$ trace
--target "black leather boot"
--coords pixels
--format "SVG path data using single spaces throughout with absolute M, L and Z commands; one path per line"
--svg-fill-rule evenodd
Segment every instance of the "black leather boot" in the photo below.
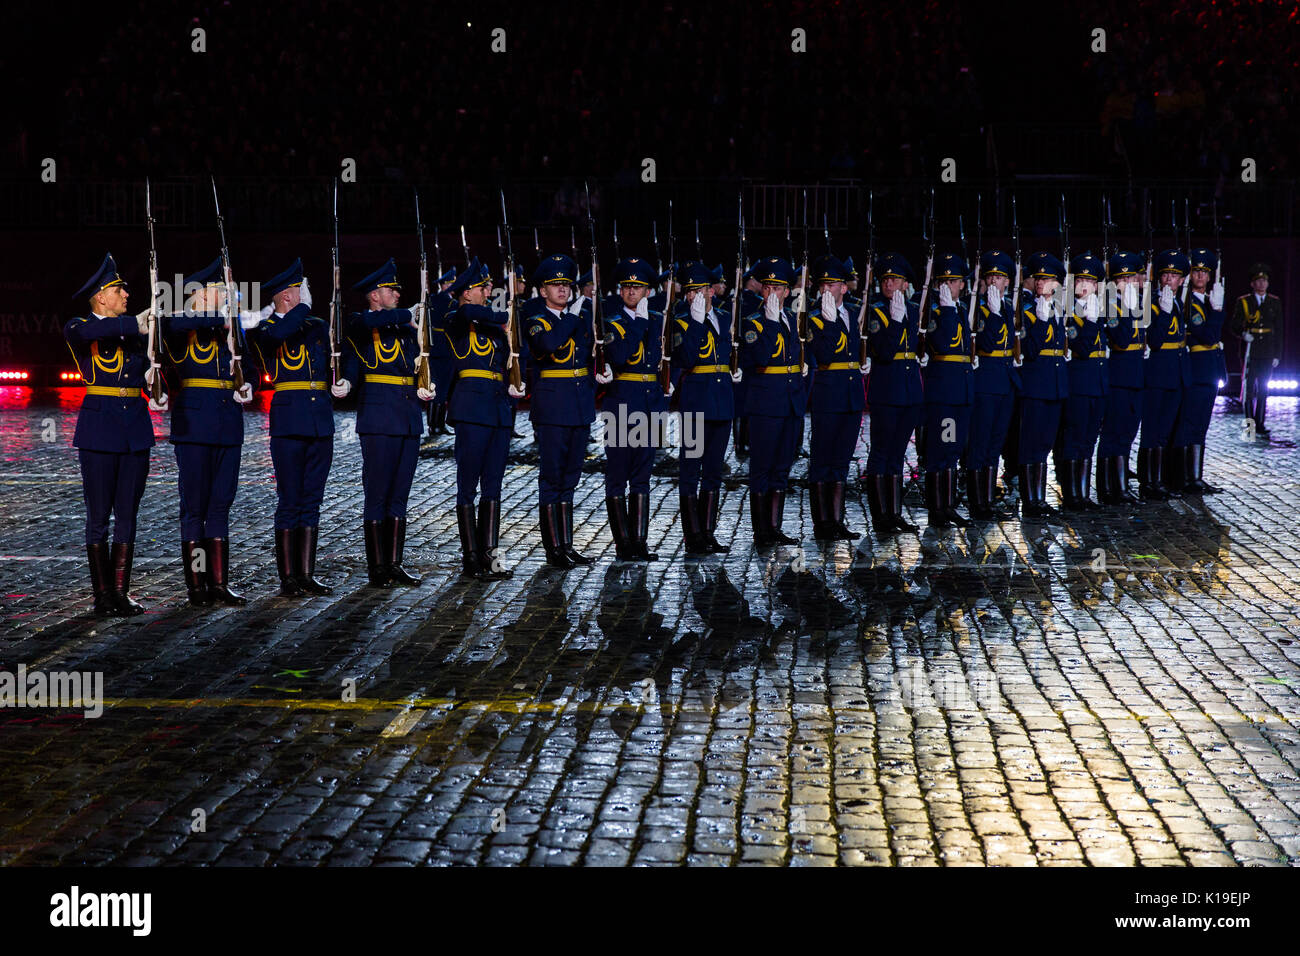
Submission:
M 938 473 L 939 477 L 939 499 L 944 509 L 947 519 L 952 525 L 963 528 L 971 526 L 971 521 L 957 511 L 957 468 L 948 468 Z
M 388 550 L 385 545 L 383 531 L 384 521 L 364 521 L 363 526 L 364 539 L 370 585 L 385 588 L 391 588 L 395 585 L 388 564 Z
M 475 506 L 471 503 L 456 506 L 458 530 L 462 553 L 462 577 L 478 579 L 482 576 L 481 556 L 478 550 L 478 536 L 475 518 Z
M 828 483 L 826 510 L 829 520 L 833 523 L 834 537 L 838 540 L 856 540 L 860 535 L 847 527 L 845 516 L 845 495 L 846 485 L 843 481 Z
M 301 597 L 304 592 L 299 580 L 295 565 L 298 555 L 295 539 L 297 529 L 278 529 L 274 529 L 274 550 L 277 573 L 280 581 L 280 597 Z
M 748 416 L 743 416 L 738 419 L 738 425 L 736 429 L 735 452 L 737 458 L 745 458 L 749 457 L 750 440 L 750 424 Z
M 229 538 L 211 538 L 205 540 L 204 545 L 207 556 L 209 589 L 215 601 L 230 606 L 243 606 L 247 604 L 247 598 L 229 588 Z
M 611 533 L 616 547 L 616 559 L 624 561 L 636 560 L 638 556 L 629 533 L 628 524 L 627 501 L 624 496 L 607 496 L 605 500 Z
M 902 517 L 903 513 L 904 482 L 901 474 L 887 475 L 888 483 L 887 489 L 889 511 L 894 530 L 910 533 L 916 533 L 919 528 Z
M 1018 480 L 1020 486 L 1022 502 L 1022 517 L 1030 519 L 1046 518 L 1058 514 L 1045 502 L 1046 470 L 1046 462 L 1036 464 L 1020 464 Z M 1040 475 L 1042 480 L 1040 485 Z
M 632 545 L 636 551 L 635 560 L 650 562 L 658 560 L 657 553 L 649 551 L 647 544 L 650 509 L 649 493 L 631 493 L 627 500 L 627 525 Z
M 512 578 L 512 571 L 505 569 L 501 563 L 499 549 L 500 505 L 499 499 L 482 499 L 479 505 L 477 527 L 478 552 L 483 579 L 500 580 Z
M 774 543 L 769 524 L 770 517 L 770 505 L 767 492 L 755 492 L 751 486 L 749 498 L 751 522 L 754 544 L 760 547 Z
M 1078 472 L 1081 463 L 1076 460 L 1062 460 L 1057 462 L 1057 477 L 1060 487 L 1063 509 L 1071 511 L 1080 511 L 1084 509 L 1080 500 L 1079 489 L 1080 484 Z
M 708 548 L 711 553 L 729 553 L 729 547 L 721 544 L 716 537 L 716 532 L 720 497 L 718 490 L 701 492 L 698 499 L 699 503 L 698 511 L 703 535 L 703 542 Z
M 114 601 L 112 591 L 112 566 L 108 544 L 104 542 L 87 545 L 87 556 L 94 600 L 94 613 L 100 617 L 120 616 L 120 612 Z
M 770 523 L 769 530 L 774 542 L 784 544 L 800 544 L 800 539 L 786 535 L 782 529 L 785 506 L 786 490 L 769 492 L 770 514 Z
M 315 578 L 315 574 L 318 534 L 318 526 L 296 528 L 297 555 L 297 570 L 300 584 L 305 592 L 321 596 L 333 594 L 333 588 Z
M 1115 456 L 1107 459 L 1108 483 L 1111 487 L 1117 504 L 1130 505 L 1135 505 L 1139 503 L 1139 499 L 1128 489 L 1128 468 L 1127 455 Z
M 1161 483 L 1159 467 L 1163 449 L 1157 448 L 1139 448 L 1137 463 L 1137 472 L 1139 483 L 1139 495 L 1143 500 L 1152 501 L 1165 501 L 1170 497 L 1167 490 Z
M 212 603 L 213 597 L 209 592 L 207 582 L 207 555 L 200 541 L 182 541 L 182 561 L 189 602 L 193 605 L 201 607 L 208 606 Z
M 929 527 L 938 530 L 945 529 L 952 526 L 940 497 L 939 472 L 926 471 L 924 475 L 923 484 L 925 502 Z
M 1170 446 L 1163 450 L 1161 469 L 1161 480 L 1172 497 L 1180 496 L 1186 486 L 1186 446 Z
M 1170 499 L 1179 499 L 1183 497 L 1182 492 L 1170 484 L 1169 466 L 1171 461 L 1171 449 L 1164 447 L 1152 448 L 1151 467 L 1158 485 Z M 1181 450 L 1176 450 L 1180 457 L 1182 453 Z M 1181 473 L 1177 480 L 1181 483 Z M 1181 472 L 1181 459 L 1179 463 Z
M 1091 480 L 1093 463 L 1091 458 L 1085 458 L 1080 461 L 1078 476 L 1078 490 L 1083 509 L 1087 511 L 1101 510 L 1101 505 L 1091 499 Z
M 403 517 L 397 518 L 389 517 L 385 523 L 385 538 L 389 548 L 389 572 L 392 579 L 395 583 L 407 586 L 418 586 L 421 582 L 421 578 L 412 575 L 402 567 L 407 520 Z
M 826 511 L 826 482 L 812 482 L 809 486 L 809 498 L 810 510 L 813 522 L 814 539 L 821 541 L 836 540 L 835 530 L 828 518 Z
M 1185 450 L 1185 473 L 1187 477 L 1187 490 L 1204 495 L 1221 493 L 1221 489 L 1203 480 L 1204 455 L 1205 445 L 1188 445 Z
M 869 515 L 872 528 L 878 536 L 883 537 L 893 533 L 892 519 L 886 514 L 886 504 L 887 498 L 884 491 L 886 476 L 878 474 L 868 474 L 865 479 Z
M 704 537 L 703 525 L 700 516 L 699 499 L 697 495 L 680 495 L 679 500 L 679 510 L 686 553 L 691 556 L 702 556 L 713 553 Z
M 123 616 L 134 616 L 144 613 L 144 608 L 129 597 L 130 580 L 133 562 L 134 543 L 122 542 L 114 542 L 111 547 L 111 563 L 112 567 L 111 594 L 117 613 Z
M 563 547 L 566 555 L 575 565 L 588 565 L 592 564 L 592 559 L 577 551 L 573 545 L 573 515 L 571 502 L 560 502 L 557 506 L 559 521 L 559 526 L 562 536 Z
M 576 565 L 569 559 L 565 551 L 557 503 L 539 505 L 540 530 L 547 563 L 555 567 L 570 569 Z

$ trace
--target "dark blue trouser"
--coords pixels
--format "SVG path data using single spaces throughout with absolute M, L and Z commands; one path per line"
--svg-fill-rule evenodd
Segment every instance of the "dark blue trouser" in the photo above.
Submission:
M 491 426 L 458 421 L 455 428 L 454 448 L 457 465 L 457 506 L 473 505 L 480 486 L 483 500 L 500 500 L 507 454 L 512 432 L 512 426 Z
M 540 452 L 540 464 L 538 478 L 539 504 L 572 503 L 580 476 L 591 428 L 586 424 L 578 426 L 550 425 L 533 425 Z
M 927 403 L 924 408 L 925 468 L 929 473 L 955 468 L 967 444 L 973 407 L 967 404 Z
M 85 532 L 87 545 L 100 543 L 107 539 L 109 516 L 114 515 L 113 542 L 118 543 L 133 543 L 136 535 L 136 515 L 146 484 L 150 460 L 150 450 L 120 453 L 78 449 L 83 483 L 83 492 L 87 513 Z
M 1171 444 L 1182 400 L 1182 390 L 1145 387 L 1142 396 L 1142 414 L 1140 448 L 1165 447 Z
M 419 437 L 407 435 L 403 436 L 368 434 L 360 436 L 363 456 L 363 479 L 364 498 L 363 521 L 378 521 L 388 518 L 405 518 L 410 490 L 413 482 L 418 455 Z
M 1177 448 L 1195 445 L 1204 445 L 1218 391 L 1217 386 L 1212 384 L 1196 384 L 1188 386 L 1182 402 L 1174 443 Z
M 1006 440 L 1015 402 L 1015 394 L 990 394 L 977 392 L 973 402 L 965 464 L 967 468 L 978 469 L 996 466 Z
M 622 497 L 630 490 L 632 494 L 648 494 L 651 471 L 654 462 L 656 433 L 657 428 L 652 427 L 648 414 L 619 405 L 610 405 L 605 411 L 614 417 L 614 427 L 607 429 L 605 449 L 606 458 L 605 485 L 607 497 Z M 628 445 L 629 434 L 618 434 L 617 423 L 636 420 L 630 416 L 638 416 L 646 414 L 646 427 L 639 431 L 638 444 Z
M 1143 389 L 1112 386 L 1107 391 L 1097 452 L 1098 458 L 1128 457 L 1141 422 L 1143 411 Z
M 730 436 L 731 421 L 705 421 L 703 427 L 703 454 L 699 456 L 687 455 L 684 446 L 679 461 L 679 496 L 694 496 L 702 492 L 717 491 L 721 486 L 725 454 Z
M 921 420 L 922 406 L 918 404 L 901 406 L 877 404 L 870 408 L 870 445 L 866 469 L 868 474 L 903 474 L 904 458 L 908 443 Z
M 1071 395 L 1066 401 L 1063 413 L 1060 433 L 1059 452 L 1062 461 L 1071 461 L 1092 458 L 1100 430 L 1105 401 L 1104 396 Z
M 181 535 L 183 541 L 229 537 L 229 513 L 236 495 L 242 445 L 229 446 L 177 443 L 174 448 L 178 465 Z
M 1026 397 L 1022 399 L 1017 465 L 1046 463 L 1048 453 L 1055 443 L 1064 404 L 1062 399 L 1047 400 Z
M 811 417 L 810 460 L 808 478 L 810 482 L 846 482 L 850 463 L 861 427 L 862 413 L 858 411 L 845 412 L 812 412 Z
M 326 481 L 331 467 L 333 450 L 333 437 L 281 437 L 271 436 L 270 449 L 274 469 L 278 499 L 273 526 L 278 530 L 318 526 Z
M 761 493 L 786 490 L 790 471 L 798 452 L 799 418 L 792 416 L 770 416 L 753 414 L 749 416 L 751 449 L 749 484 L 752 492 Z

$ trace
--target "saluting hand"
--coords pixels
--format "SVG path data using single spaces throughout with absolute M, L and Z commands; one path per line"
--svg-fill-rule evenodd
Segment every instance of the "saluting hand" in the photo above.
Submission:
M 1100 306 L 1099 299 L 1096 293 L 1089 293 L 1084 302 L 1084 313 L 1086 319 L 1093 322 L 1097 321 L 1100 315 Z
M 1168 286 L 1163 286 L 1160 291 L 1158 302 L 1160 312 L 1169 313 L 1173 311 L 1174 299 L 1173 289 Z
M 833 293 L 828 290 L 822 293 L 820 299 L 820 309 L 821 315 L 824 321 L 835 321 L 838 317 L 838 310 Z
M 1136 284 L 1128 284 L 1123 291 L 1123 304 L 1125 309 L 1130 312 L 1139 307 L 1139 294 Z
M 1209 301 L 1211 309 L 1217 311 L 1221 311 L 1224 303 L 1224 288 L 1222 279 L 1215 283 L 1210 292 Z
M 638 303 L 636 307 L 635 314 L 637 318 L 647 319 L 649 314 L 648 299 L 643 297 Z
M 766 320 L 770 322 L 775 322 L 780 321 L 782 312 L 780 302 L 776 294 L 772 293 L 767 296 L 764 307 L 764 315 Z
M 698 292 L 690 304 L 690 313 L 693 320 L 700 323 L 704 322 L 708 311 L 708 304 L 705 296 L 702 292 Z
M 906 317 L 906 300 L 901 289 L 896 290 L 891 298 L 890 307 L 890 315 L 891 321 L 902 323 Z
M 1002 303 L 1002 292 L 995 286 L 989 285 L 987 292 L 987 300 L 990 313 L 996 315 L 1000 315 Z
M 954 304 L 949 286 L 945 283 L 940 283 L 938 291 L 938 303 L 941 308 L 952 307 Z

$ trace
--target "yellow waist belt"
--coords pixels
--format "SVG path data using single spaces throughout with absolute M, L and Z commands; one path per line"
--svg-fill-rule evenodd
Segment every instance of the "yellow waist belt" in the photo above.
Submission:
M 1091 352 L 1085 357 L 1088 359 L 1103 358 L 1107 355 L 1104 350 Z
M 1143 350 L 1145 346 L 1143 343 L 1133 343 L 1131 344 L 1112 348 L 1112 352 L 1118 351 L 1121 352 L 1136 351 Z
M 788 365 L 786 366 L 778 366 L 758 367 L 754 370 L 760 374 L 802 374 L 802 366 L 798 365 Z
M 1212 351 L 1221 349 L 1221 343 L 1216 343 L 1212 345 L 1196 345 L 1190 346 L 1190 352 L 1201 352 Z
M 466 369 L 458 371 L 457 378 L 482 378 L 497 381 L 504 381 L 504 377 L 502 373 L 490 370 L 476 369 Z
M 572 369 L 545 369 L 540 372 L 541 377 L 546 378 L 578 378 L 587 377 L 589 373 L 587 367 Z
M 952 354 L 946 355 L 935 355 L 931 357 L 931 361 L 942 362 L 971 363 L 971 357 L 967 355 Z
M 387 384 L 391 385 L 406 386 L 414 385 L 415 381 L 414 376 L 400 376 L 377 374 L 365 374 L 364 381 L 368 383 Z
M 1175 350 L 1184 349 L 1185 343 L 1180 341 L 1178 342 L 1169 342 L 1163 343 L 1160 347 L 1161 350 Z
M 1029 355 L 1025 358 L 1050 357 L 1063 357 L 1065 353 L 1065 349 L 1046 349 L 1040 351 L 1034 355 Z
M 849 362 L 837 362 L 828 364 L 823 366 L 819 366 L 817 370 L 837 371 L 842 370 L 846 371 L 859 370 L 860 368 L 859 363 Z
M 901 353 L 896 353 L 892 356 L 892 360 L 896 361 L 907 360 L 916 360 L 918 356 L 913 352 L 899 352 Z
M 614 377 L 616 381 L 625 381 L 647 383 L 657 382 L 657 375 L 653 374 L 635 373 L 630 373 L 624 372 L 622 373 L 617 373 Z
M 142 397 L 140 387 L 111 387 L 87 385 L 85 392 L 88 395 L 116 397 L 126 398 L 133 397 Z
M 326 391 L 328 386 L 325 382 L 311 381 L 302 381 L 278 382 L 274 383 L 274 392 L 302 390 L 311 390 Z
M 977 353 L 980 357 L 1003 358 L 1012 357 L 1015 351 L 1011 349 L 1000 349 L 989 351 L 980 351 Z
M 726 365 L 706 365 L 702 366 L 696 366 L 688 369 L 685 374 L 699 374 L 730 373 L 730 368 Z
M 1245 330 L 1246 331 L 1252 334 L 1270 333 L 1274 330 L 1270 328 L 1254 328 L 1247 326 Z
M 193 387 L 215 388 L 233 390 L 234 386 L 233 380 L 201 378 L 188 378 L 182 380 L 182 386 L 186 388 Z

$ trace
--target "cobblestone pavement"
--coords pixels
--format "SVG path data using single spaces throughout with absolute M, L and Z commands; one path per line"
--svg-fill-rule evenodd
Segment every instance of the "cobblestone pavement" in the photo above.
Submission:
M 802 499 L 787 516 L 787 531 L 802 520 L 805 544 L 758 553 L 751 547 L 741 461 L 731 467 L 719 534 L 733 549 L 720 559 L 684 560 L 671 477 L 656 476 L 650 543 L 664 559 L 647 567 L 614 562 L 595 458 L 579 489 L 575 542 L 598 562 L 566 573 L 545 567 L 536 529 L 534 452 L 516 440 L 507 474 L 502 536 L 511 581 L 460 582 L 450 438 L 425 448 L 412 497 L 409 563 L 425 573 L 421 587 L 383 592 L 364 586 L 359 443 L 345 427 L 338 438 L 322 528 L 320 568 L 336 595 L 293 602 L 277 597 L 272 552 L 273 487 L 265 415 L 250 412 L 232 540 L 234 579 L 253 599 L 247 609 L 189 609 L 180 573 L 174 455 L 165 443 L 155 449 L 137 549 L 135 596 L 149 608 L 141 618 L 103 622 L 90 617 L 77 463 L 69 446 L 79 393 L 0 390 L 1 670 L 103 671 L 107 709 L 95 720 L 76 710 L 0 709 L 0 863 L 493 864 L 1291 864 L 1300 863 L 1300 545 L 1295 400 L 1273 400 L 1273 443 L 1242 441 L 1239 417 L 1215 413 L 1206 473 L 1225 494 L 1045 524 L 1005 523 L 819 547 Z M 853 498 L 849 524 L 864 529 L 865 498 Z M 917 491 L 907 503 L 924 527 Z

